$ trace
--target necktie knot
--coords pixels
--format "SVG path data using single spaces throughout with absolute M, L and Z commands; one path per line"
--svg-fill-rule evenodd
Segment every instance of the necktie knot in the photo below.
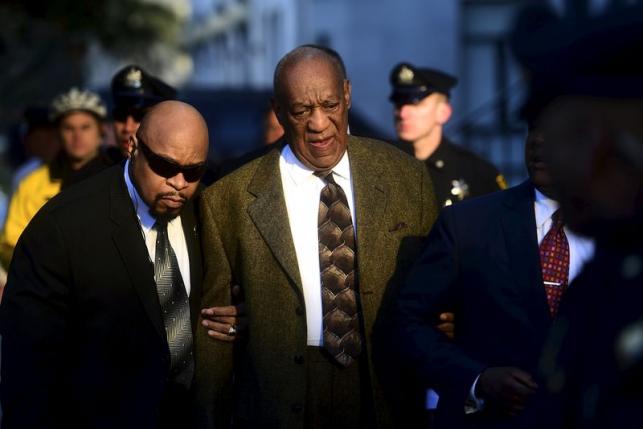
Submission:
M 163 232 L 167 231 L 168 222 L 165 220 L 163 220 L 157 219 L 153 226 L 153 230 L 154 229 L 158 232 Z
M 313 172 L 316 176 L 321 178 L 325 183 L 330 184 L 336 184 L 335 179 L 334 181 L 332 169 L 330 170 L 325 170 Z
M 564 224 L 564 220 L 562 212 L 559 208 L 552 215 L 551 220 L 552 218 L 552 224 L 551 228 L 553 229 L 557 229 L 559 230 L 563 228 Z

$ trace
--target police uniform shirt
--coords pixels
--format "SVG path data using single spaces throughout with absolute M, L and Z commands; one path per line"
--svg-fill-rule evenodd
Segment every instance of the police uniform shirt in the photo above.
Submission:
M 444 136 L 440 144 L 433 154 L 424 161 L 427 167 L 434 186 L 436 198 L 440 206 L 448 206 L 467 198 L 479 196 L 507 188 L 505 179 L 495 166 L 472 152 L 451 142 Z M 413 155 L 413 147 L 412 143 L 400 141 L 394 144 L 406 153 Z

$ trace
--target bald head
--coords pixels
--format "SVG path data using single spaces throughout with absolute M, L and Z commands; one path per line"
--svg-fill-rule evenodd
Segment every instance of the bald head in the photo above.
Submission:
M 313 45 L 302 45 L 292 50 L 281 59 L 277 65 L 274 74 L 273 82 L 275 97 L 280 98 L 283 94 L 288 78 L 288 72 L 295 66 L 307 61 L 318 61 L 324 64 L 332 67 L 334 77 L 339 86 L 346 78 L 346 72 L 343 60 L 337 52 L 329 48 Z
M 186 103 L 172 100 L 174 101 L 165 101 L 157 104 L 144 116 L 136 135 L 141 137 L 150 148 L 163 151 L 172 150 L 177 155 L 181 154 L 187 156 L 191 154 L 203 158 L 207 157 L 208 141 L 208 131 L 206 123 L 202 115 L 192 106 Z M 188 159 L 184 159 L 185 162 L 193 163 Z
M 156 217 L 173 217 L 179 214 L 186 201 L 191 198 L 198 186 L 199 179 L 205 170 L 208 147 L 208 130 L 204 118 L 194 107 L 180 101 L 165 101 L 154 106 L 144 117 L 136 134 L 132 139 L 131 176 L 139 194 L 149 208 L 152 215 Z

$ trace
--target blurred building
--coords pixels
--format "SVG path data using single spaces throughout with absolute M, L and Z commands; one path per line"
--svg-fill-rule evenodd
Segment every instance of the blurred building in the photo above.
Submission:
M 187 85 L 193 89 L 230 88 L 260 90 L 270 90 L 274 67 L 281 56 L 294 47 L 304 43 L 317 43 L 334 48 L 344 57 L 353 87 L 353 109 L 382 139 L 394 136 L 388 78 L 390 69 L 400 61 L 443 69 L 460 77 L 460 83 L 453 93 L 454 115 L 445 131 L 458 142 L 491 159 L 507 176 L 510 182 L 515 183 L 525 177 L 523 162 L 523 141 L 526 129 L 516 115 L 523 91 L 518 70 L 508 51 L 506 36 L 518 8 L 524 4 L 523 0 L 210 0 L 192 0 L 192 15 L 185 31 L 185 44 L 193 58 L 193 74 Z M 561 13 L 594 13 L 624 0 L 548 0 Z
M 279 58 L 300 40 L 297 30 L 299 3 L 303 3 L 296 0 L 192 0 L 192 19 L 185 32 L 185 41 L 193 56 L 194 68 L 191 85 L 199 87 L 228 87 L 264 89 L 271 87 L 272 72 Z

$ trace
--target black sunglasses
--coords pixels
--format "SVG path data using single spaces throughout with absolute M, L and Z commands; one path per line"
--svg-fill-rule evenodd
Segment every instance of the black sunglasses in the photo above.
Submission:
M 185 166 L 181 165 L 174 161 L 166 158 L 153 152 L 143 141 L 137 134 L 136 138 L 138 147 L 140 147 L 152 171 L 158 175 L 165 178 L 172 178 L 181 172 L 187 182 L 195 182 L 199 181 L 205 172 L 207 167 L 206 162 Z
M 121 122 L 125 122 L 128 116 L 132 117 L 134 121 L 140 123 L 148 109 L 137 108 L 131 107 L 117 107 L 112 110 L 112 116 L 115 121 Z

